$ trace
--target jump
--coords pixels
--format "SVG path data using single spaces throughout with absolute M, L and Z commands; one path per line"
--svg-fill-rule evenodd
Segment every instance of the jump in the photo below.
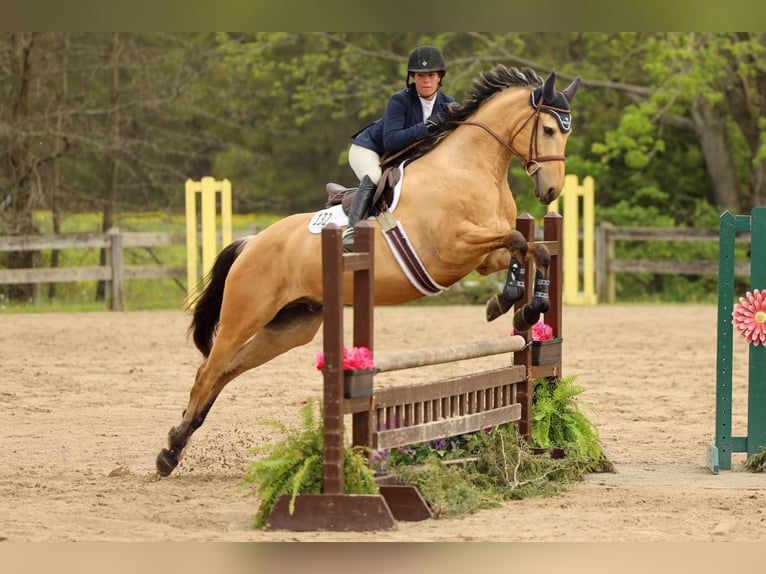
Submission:
M 399 201 L 394 214 L 428 273 L 439 285 L 450 286 L 474 270 L 485 275 L 508 269 L 506 288 L 487 303 L 487 320 L 493 320 L 506 312 L 523 296 L 518 279 L 519 261 L 533 260 L 538 271 L 534 299 L 513 319 L 516 331 L 526 331 L 547 308 L 548 254 L 529 245 L 513 227 L 518 212 L 507 180 L 511 156 L 517 156 L 534 183 L 534 195 L 545 206 L 558 197 L 564 185 L 566 143 L 571 133 L 570 104 L 580 83 L 579 77 L 561 91 L 555 90 L 556 75 L 553 71 L 544 82 L 532 69 L 519 70 L 498 65 L 475 80 L 460 109 L 451 117 L 447 129 L 428 152 L 405 165 Z M 190 333 L 203 356 L 180 423 L 169 430 L 167 446 L 156 457 L 158 475 L 167 477 L 176 467 L 192 433 L 201 426 L 220 392 L 231 380 L 289 350 L 312 341 L 322 323 L 322 274 L 321 235 L 308 232 L 312 212 L 288 216 L 256 235 L 233 242 L 221 251 L 207 279 L 206 287 L 194 304 Z M 375 305 L 400 305 L 425 296 L 410 282 L 384 241 L 375 241 Z M 346 273 L 346 293 L 351 294 L 352 273 Z M 372 221 L 378 234 L 379 222 Z

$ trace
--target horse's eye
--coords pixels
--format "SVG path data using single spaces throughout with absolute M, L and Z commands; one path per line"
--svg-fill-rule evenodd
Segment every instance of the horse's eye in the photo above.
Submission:
M 550 127 L 546 126 L 544 126 L 543 129 L 545 135 L 548 136 L 552 136 L 554 133 L 554 129 Z

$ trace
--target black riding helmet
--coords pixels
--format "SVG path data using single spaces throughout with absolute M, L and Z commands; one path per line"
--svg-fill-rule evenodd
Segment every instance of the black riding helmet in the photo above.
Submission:
M 409 86 L 409 81 L 410 75 L 416 72 L 438 72 L 440 76 L 440 85 L 442 80 L 446 74 L 447 69 L 445 61 L 440 51 L 435 47 L 428 45 L 423 45 L 415 48 L 410 55 L 408 63 L 407 75 L 405 84 Z

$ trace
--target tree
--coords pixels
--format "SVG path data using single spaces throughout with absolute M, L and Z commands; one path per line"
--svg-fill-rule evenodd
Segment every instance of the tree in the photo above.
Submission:
M 607 133 L 603 144 L 594 146 L 594 151 L 610 162 L 622 158 L 627 167 L 637 170 L 646 168 L 653 159 L 662 157 L 663 161 L 672 162 L 676 158 L 666 153 L 669 139 L 693 136 L 702 154 L 712 193 L 711 199 L 717 207 L 738 212 L 766 202 L 766 142 L 764 136 L 766 105 L 766 67 L 763 56 L 766 48 L 766 35 L 749 33 L 656 33 L 645 39 L 645 48 L 638 63 L 644 74 L 644 85 L 650 89 L 648 94 L 631 93 L 632 103 L 626 107 L 617 128 Z
M 55 208 L 56 222 L 64 211 L 95 210 L 102 214 L 102 230 L 113 227 L 121 210 L 135 211 L 180 203 L 184 180 L 205 150 L 195 149 L 198 139 L 186 133 L 188 116 L 196 113 L 197 103 L 189 86 L 204 79 L 216 58 L 215 47 L 206 35 L 138 34 L 46 34 L 17 33 L 0 35 L 0 72 L 5 80 L 0 89 L 0 109 L 8 120 L 0 131 L 0 155 L 4 158 L 0 175 L 4 195 L 0 212 L 0 233 L 25 235 L 37 233 L 33 215 L 36 209 Z M 33 267 L 34 253 L 22 252 L 8 256 L 7 267 Z M 30 286 L 15 286 L 7 292 L 12 299 L 27 299 L 32 296 Z
M 0 68 L 3 80 L 0 84 L 0 115 L 8 120 L 0 125 L 0 232 L 19 235 L 34 234 L 38 232 L 34 222 L 34 210 L 46 205 L 45 183 L 49 175 L 51 161 L 63 154 L 67 148 L 66 138 L 46 137 L 50 132 L 53 118 L 58 117 L 59 103 L 58 77 L 51 73 L 52 58 L 37 58 L 38 54 L 55 54 L 55 50 L 48 52 L 52 45 L 59 45 L 60 35 L 46 36 L 34 33 L 8 33 L 0 36 Z M 35 252 L 9 252 L 5 264 L 11 268 L 32 267 L 36 258 Z M 9 298 L 27 300 L 34 295 L 32 285 L 17 285 L 5 290 Z

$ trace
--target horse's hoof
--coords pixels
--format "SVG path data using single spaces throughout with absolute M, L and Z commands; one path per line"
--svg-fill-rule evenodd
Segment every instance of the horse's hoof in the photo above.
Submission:
M 486 318 L 489 323 L 504 314 L 507 310 L 503 310 L 500 300 L 499 295 L 495 295 L 487 302 L 486 307 Z
M 156 466 L 158 474 L 163 477 L 167 477 L 175 468 L 178 464 L 178 460 L 176 455 L 168 449 L 163 449 L 158 455 L 156 459 Z
M 515 334 L 526 333 L 540 319 L 540 312 L 530 307 L 530 305 L 526 305 L 515 312 L 512 322 Z

